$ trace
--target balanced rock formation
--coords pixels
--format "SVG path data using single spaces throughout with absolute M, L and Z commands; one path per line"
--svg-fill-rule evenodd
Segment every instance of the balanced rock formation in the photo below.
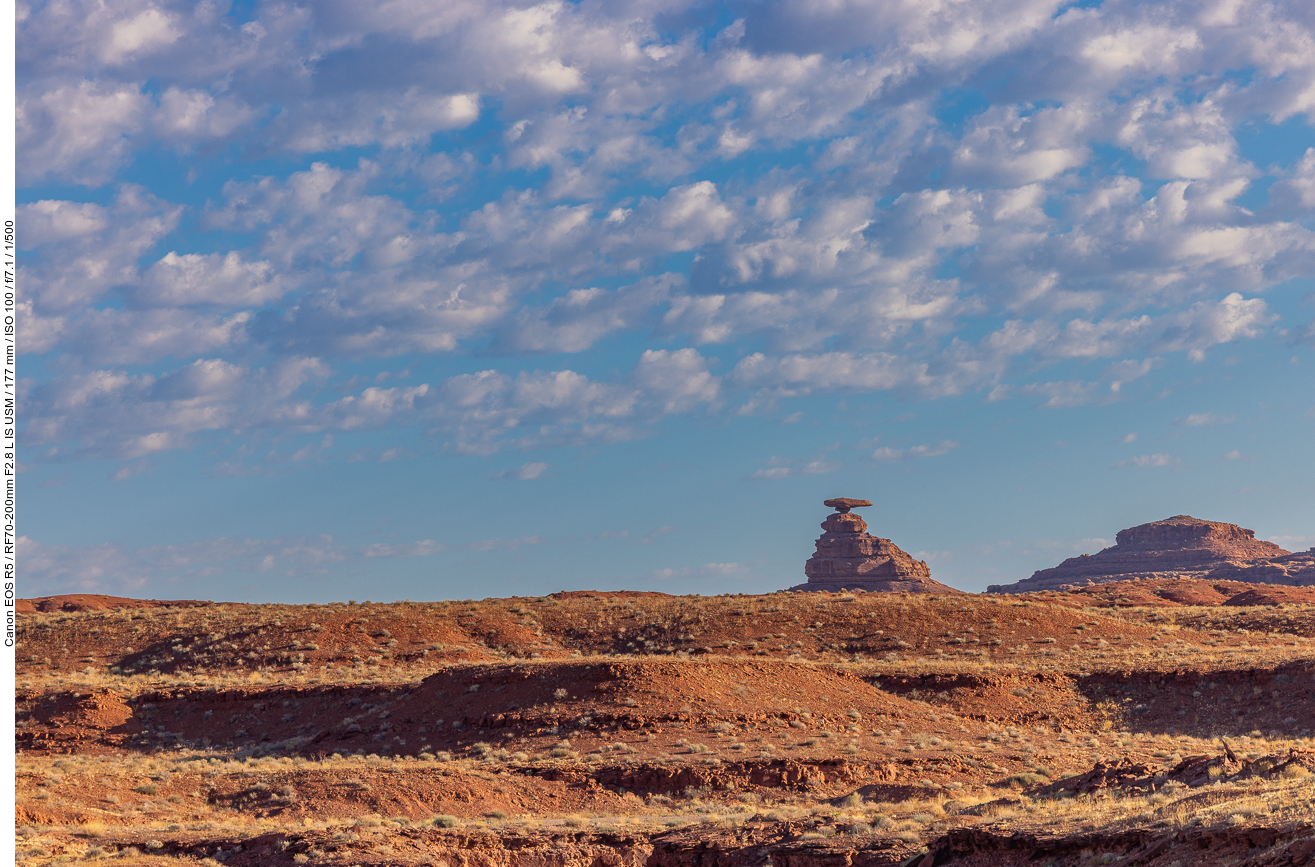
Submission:
M 1083 555 L 1065 560 L 1057 567 L 1037 571 L 1028 579 L 1007 585 L 990 585 L 987 592 L 1012 593 L 1065 589 L 1115 581 L 1138 579 L 1204 578 L 1217 568 L 1267 562 L 1290 553 L 1272 543 L 1255 539 L 1254 532 L 1229 523 L 1205 521 L 1184 515 L 1121 530 L 1116 537 L 1116 544 L 1093 555 Z M 1241 579 L 1228 576 L 1234 580 L 1269 580 L 1260 578 Z
M 1315 586 L 1315 546 L 1307 551 L 1278 556 L 1267 559 L 1238 562 L 1231 561 L 1220 565 L 1211 570 L 1207 577 L 1212 580 L 1225 580 L 1302 587 Z
M 889 540 L 868 535 L 866 522 L 856 514 L 851 514 L 851 509 L 873 505 L 870 501 L 845 498 L 825 500 L 823 504 L 837 510 L 820 525 L 825 532 L 816 542 L 816 553 L 805 563 L 805 573 L 809 582 L 790 588 L 796 591 L 840 591 L 961 593 L 955 589 L 930 579 L 930 569 L 925 562 L 916 560 Z

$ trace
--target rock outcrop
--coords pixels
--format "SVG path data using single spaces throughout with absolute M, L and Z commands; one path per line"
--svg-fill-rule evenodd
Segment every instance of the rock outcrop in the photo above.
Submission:
M 1028 579 L 1007 585 L 990 585 L 988 592 L 1013 593 L 1065 589 L 1115 581 L 1146 579 L 1225 577 L 1212 571 L 1224 567 L 1246 567 L 1273 562 L 1275 558 L 1284 558 L 1289 552 L 1272 543 L 1256 539 L 1253 531 L 1229 523 L 1206 521 L 1183 515 L 1122 530 L 1116 535 L 1116 544 L 1095 554 L 1069 558 L 1056 567 L 1037 571 Z M 1239 578 L 1229 575 L 1229 579 L 1283 583 L 1258 574 L 1256 578 Z
M 1284 555 L 1262 560 L 1253 560 L 1241 562 L 1228 562 L 1212 569 L 1207 577 L 1212 580 L 1225 580 L 1302 587 L 1315 586 L 1315 546 L 1307 551 Z
M 960 593 L 955 589 L 930 579 L 930 568 L 925 562 L 916 560 L 889 540 L 868 535 L 865 521 L 849 510 L 872 505 L 870 501 L 845 498 L 827 500 L 823 503 L 838 510 L 821 524 L 824 534 L 817 540 L 815 554 L 805 563 L 805 573 L 809 582 L 790 588 L 796 591 L 838 591 Z

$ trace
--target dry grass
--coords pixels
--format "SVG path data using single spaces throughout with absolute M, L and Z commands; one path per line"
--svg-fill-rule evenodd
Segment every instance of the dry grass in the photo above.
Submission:
M 562 660 L 605 666 L 686 659 L 690 668 L 739 667 L 750 660 L 792 660 L 806 681 L 849 675 L 900 700 L 878 712 L 836 690 L 806 707 L 795 694 L 769 695 L 772 684 L 736 678 L 709 704 L 680 708 L 676 697 L 590 693 L 548 683 L 538 713 L 563 717 L 538 735 L 487 727 L 453 742 L 411 742 L 420 755 L 263 756 L 252 743 L 220 748 L 18 757 L 19 814 L 31 817 L 19 839 L 28 864 L 100 860 L 138 848 L 135 863 L 165 862 L 145 846 L 153 840 L 225 837 L 233 844 L 272 832 L 387 847 L 391 835 L 442 831 L 657 834 L 679 827 L 748 835 L 756 828 L 788 821 L 806 840 L 841 841 L 874 835 L 899 841 L 911 851 L 950 828 L 976 825 L 1060 835 L 1139 827 L 1294 823 L 1315 799 L 1315 775 L 1301 774 L 1098 796 L 1042 797 L 1047 782 L 1120 759 L 1169 768 L 1183 757 L 1220 751 L 1207 723 L 1176 715 L 1177 705 L 1247 710 L 1285 698 L 1280 683 L 1233 684 L 1238 672 L 1308 668 L 1315 658 L 1308 607 L 1085 609 L 1013 597 L 775 596 L 573 598 L 312 606 L 228 606 L 28 615 L 20 619 L 19 688 L 51 696 L 108 689 L 130 698 L 171 691 L 389 686 L 402 695 L 434 673 L 479 669 L 480 692 L 458 689 L 465 701 L 494 695 L 493 671 L 522 665 L 546 678 Z M 886 769 L 884 785 L 828 780 L 802 788 L 728 789 L 697 785 L 665 794 L 600 790 L 587 801 L 544 779 L 607 778 L 630 766 L 725 775 L 741 762 L 781 761 L 812 769 L 840 759 Z M 1230 746 L 1242 760 L 1315 748 L 1304 716 L 1229 729 Z M 399 794 L 435 782 L 470 796 L 411 808 Z M 584 722 L 599 707 L 619 720 L 659 713 L 661 733 Z M 738 703 L 768 707 L 751 720 L 733 715 Z M 1149 685 L 1166 672 L 1178 678 L 1150 698 Z M 332 718 L 341 727 L 366 715 L 354 707 Z

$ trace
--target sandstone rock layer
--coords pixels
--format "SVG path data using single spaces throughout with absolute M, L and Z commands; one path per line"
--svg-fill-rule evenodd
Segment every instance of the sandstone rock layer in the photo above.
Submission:
M 1183 515 L 1122 530 L 1116 535 L 1116 544 L 1095 554 L 1069 558 L 1056 567 L 1037 571 L 1028 579 L 1007 585 L 991 585 L 987 591 L 1009 593 L 1056 590 L 1131 579 L 1210 578 L 1273 583 L 1291 583 L 1275 579 L 1273 570 L 1255 572 L 1251 579 L 1214 571 L 1223 568 L 1246 570 L 1286 558 L 1289 552 L 1272 543 L 1256 539 L 1253 531 L 1229 523 L 1206 521 Z M 1302 564 L 1294 564 L 1294 571 L 1301 572 Z
M 842 498 L 824 502 L 838 510 L 821 524 L 824 534 L 817 540 L 815 554 L 804 564 L 808 582 L 790 589 L 814 591 L 862 590 L 869 592 L 910 592 L 957 593 L 962 592 L 931 579 L 928 564 L 915 559 L 889 540 L 868 535 L 866 521 L 849 510 L 871 504 L 867 501 Z
M 1231 561 L 1215 567 L 1207 577 L 1213 580 L 1227 580 L 1277 585 L 1307 587 L 1315 585 L 1315 546 L 1306 551 L 1260 560 L 1237 562 Z

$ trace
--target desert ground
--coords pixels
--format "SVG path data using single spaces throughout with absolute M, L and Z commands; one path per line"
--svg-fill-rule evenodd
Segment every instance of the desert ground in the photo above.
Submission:
M 18 848 L 23 864 L 412 865 L 533 867 L 733 865 L 1300 865 L 1315 861 L 1315 588 L 1178 580 L 1114 582 L 1077 591 L 998 595 L 795 593 L 693 597 L 587 592 L 477 601 L 272 605 L 145 601 L 89 596 L 22 600 L 18 668 Z

